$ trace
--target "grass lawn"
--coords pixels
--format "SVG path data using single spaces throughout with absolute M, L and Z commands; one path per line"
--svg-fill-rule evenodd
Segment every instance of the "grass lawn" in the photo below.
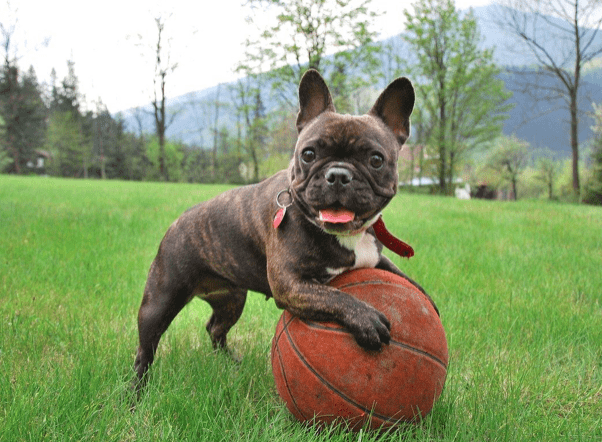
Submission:
M 384 213 L 388 229 L 413 246 L 417 254 L 410 261 L 393 258 L 407 274 L 423 285 L 439 305 L 450 348 L 450 366 L 445 390 L 429 416 L 421 424 L 405 426 L 379 439 L 375 433 L 348 434 L 335 428 L 319 433 L 295 423 L 276 395 L 269 363 L 270 342 L 280 311 L 262 296 L 250 294 L 243 317 L 229 334 L 231 347 L 243 357 L 239 365 L 212 351 L 204 326 L 211 309 L 201 301 L 193 301 L 176 319 L 161 342 L 146 393 L 134 413 L 129 410 L 129 387 L 137 342 L 136 316 L 149 266 L 167 226 L 185 209 L 226 189 L 222 186 L 71 180 L 0 176 L 0 441 L 358 441 L 597 441 L 602 440 L 602 208 L 534 202 L 502 203 L 400 194 Z

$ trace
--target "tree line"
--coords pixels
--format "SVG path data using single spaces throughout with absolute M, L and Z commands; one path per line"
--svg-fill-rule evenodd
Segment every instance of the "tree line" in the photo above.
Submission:
M 296 86 L 307 67 L 321 70 L 331 88 L 338 112 L 359 114 L 367 110 L 379 90 L 400 74 L 413 78 L 420 103 L 412 117 L 412 144 L 421 147 L 411 154 L 411 165 L 402 171 L 407 179 L 431 177 L 439 194 L 452 195 L 458 178 L 466 174 L 475 157 L 485 159 L 479 176 L 492 175 L 511 184 L 515 198 L 520 174 L 528 160 L 530 147 L 520 140 L 502 138 L 502 124 L 509 110 L 508 99 L 511 95 L 500 78 L 501 68 L 495 65 L 492 51 L 480 48 L 481 35 L 474 14 L 457 11 L 453 0 L 417 0 L 403 12 L 406 24 L 403 48 L 392 44 L 378 44 L 371 24 L 375 15 L 368 0 L 248 0 L 258 15 L 272 13 L 272 22 L 246 41 L 246 55 L 235 68 L 244 78 L 216 92 L 213 98 L 184 104 L 200 115 L 198 130 L 211 135 L 194 146 L 167 139 L 166 131 L 178 116 L 178 108 L 169 109 L 165 103 L 170 77 L 178 65 L 171 60 L 167 35 L 169 18 L 158 17 L 153 55 L 155 63 L 151 114 L 155 129 L 153 133 L 144 133 L 140 115 L 138 129 L 126 127 L 123 117 L 111 115 L 101 102 L 95 103 L 95 110 L 85 110 L 73 62 L 68 62 L 68 76 L 44 88 L 38 82 L 33 68 L 20 72 L 17 58 L 10 55 L 10 29 L 1 26 L 5 58 L 0 73 L 0 170 L 10 173 L 29 173 L 40 169 L 34 158 L 46 159 L 44 173 L 59 176 L 202 182 L 255 182 L 285 166 L 295 141 Z M 586 185 L 581 185 L 578 133 L 579 115 L 576 100 L 583 65 L 602 53 L 602 47 L 596 38 L 602 22 L 589 19 L 598 6 L 595 0 L 527 1 L 515 2 L 508 0 L 498 8 L 498 23 L 524 43 L 522 50 L 531 51 L 540 64 L 534 69 L 557 80 L 554 90 L 540 91 L 535 84 L 525 85 L 540 94 L 533 99 L 544 99 L 552 94 L 566 98 L 571 127 L 569 139 L 572 151 L 571 185 L 574 198 L 596 201 L 590 190 L 598 188 L 596 171 L 599 166 L 599 137 L 594 141 Z M 534 22 L 549 20 L 550 14 L 561 15 L 569 27 L 553 37 L 569 48 L 570 56 L 557 61 L 545 48 Z M 537 161 L 538 172 L 552 199 L 559 164 L 547 153 Z M 235 125 L 220 124 L 220 112 L 225 108 L 219 94 L 227 94 L 237 120 Z M 265 100 L 278 104 L 266 111 Z

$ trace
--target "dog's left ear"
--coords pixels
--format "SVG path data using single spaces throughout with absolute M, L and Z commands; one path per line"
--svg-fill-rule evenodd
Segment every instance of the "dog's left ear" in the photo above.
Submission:
M 406 141 L 410 134 L 410 116 L 414 107 L 415 99 L 414 89 L 410 80 L 404 77 L 395 80 L 381 94 L 368 114 L 376 117 L 380 119 L 393 131 L 401 145 Z

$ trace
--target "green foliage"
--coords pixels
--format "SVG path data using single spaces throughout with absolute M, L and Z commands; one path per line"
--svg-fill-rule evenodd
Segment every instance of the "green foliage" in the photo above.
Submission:
M 503 120 L 509 107 L 505 103 L 511 94 L 505 90 L 503 82 L 496 77 L 500 71 L 494 64 L 492 51 L 478 49 L 482 39 L 472 12 L 461 17 L 452 0 L 419 0 L 413 6 L 413 11 L 404 10 L 408 32 L 405 38 L 416 58 L 411 69 L 417 80 L 417 92 L 423 111 L 417 115 L 421 129 L 421 137 L 425 143 L 434 147 L 438 156 L 438 176 L 441 194 L 450 191 L 459 163 L 467 158 L 469 153 L 485 142 L 492 140 L 501 134 Z
M 27 162 L 34 160 L 35 148 L 40 148 L 44 138 L 46 129 L 46 110 L 42 98 L 41 91 L 35 72 L 32 67 L 25 74 L 21 74 L 16 63 L 7 59 L 6 63 L 0 68 L 0 149 L 11 158 L 10 162 L 5 159 L 0 166 L 0 171 L 7 170 L 13 173 L 28 173 Z
M 71 177 L 83 177 L 87 172 L 87 168 L 90 162 L 90 144 L 86 142 L 81 124 L 77 115 L 75 115 L 68 111 L 57 111 L 52 112 L 49 118 L 45 149 L 52 153 L 52 161 L 48 169 L 51 174 L 60 176 Z
M 0 149 L 0 172 L 2 172 L 10 168 L 13 163 L 14 160 L 9 156 L 8 152 L 3 149 Z
M 596 122 L 593 128 L 596 135 L 593 144 L 593 149 L 591 157 L 591 173 L 584 187 L 584 191 L 583 202 L 596 205 L 602 205 L 602 105 L 598 106 L 594 105 Z
M 130 411 L 132 370 L 137 343 L 136 317 L 149 267 L 165 230 L 184 210 L 229 188 L 224 186 L 55 179 L 51 178 L 0 176 L 0 251 L 0 355 L 0 440 L 5 441 L 288 441 L 292 442 L 411 441 L 594 441 L 602 439 L 601 371 L 602 349 L 602 273 L 602 213 L 598 207 L 524 201 L 512 204 L 407 195 L 396 196 L 383 215 L 389 229 L 413 245 L 416 255 L 409 261 L 389 255 L 406 273 L 424 286 L 439 305 L 450 349 L 450 365 L 444 393 L 426 420 L 383 435 L 371 432 L 351 434 L 333 427 L 320 431 L 297 424 L 277 397 L 268 360 L 271 339 L 281 311 L 259 294 L 250 294 L 242 317 L 229 334 L 231 347 L 242 359 L 240 365 L 213 351 L 204 327 L 211 310 L 205 302 L 194 299 L 176 319 L 162 339 L 147 390 L 135 409 Z
M 272 175 L 279 171 L 287 168 L 291 160 L 291 154 L 275 153 L 271 155 L 264 161 L 261 164 L 260 170 L 261 176 L 265 176 L 267 177 Z
M 536 178 L 542 182 L 546 187 L 549 201 L 555 199 L 554 192 L 554 186 L 560 173 L 560 164 L 554 157 L 553 153 L 549 150 L 545 150 L 542 155 L 537 158 L 536 163 L 537 174 Z
M 249 165 L 244 164 L 241 176 L 246 182 L 259 181 L 260 177 L 259 172 L 261 160 L 265 155 L 267 138 L 269 133 L 268 118 L 265 114 L 265 108 L 263 103 L 262 90 L 267 76 L 257 74 L 250 68 L 239 66 L 239 70 L 247 74 L 246 78 L 240 80 L 232 87 L 238 120 L 238 134 L 236 142 L 240 149 L 249 160 Z
M 602 205 L 602 144 L 599 142 L 592 154 L 592 168 L 591 175 L 587 181 L 584 190 L 583 202 L 588 203 L 586 204 Z
M 165 168 L 169 171 L 170 180 L 177 181 L 182 180 L 182 167 L 181 167 L 184 157 L 183 149 L 181 144 L 176 143 L 169 141 L 165 141 Z M 146 157 L 149 160 L 151 167 L 145 178 L 147 180 L 161 181 L 163 177 L 160 174 L 159 164 L 160 148 L 158 138 L 154 136 L 146 142 Z
M 259 38 L 254 41 L 247 40 L 246 59 L 240 64 L 248 68 L 254 66 L 253 70 L 257 73 L 269 70 L 268 76 L 282 103 L 294 109 L 296 103 L 296 89 L 303 73 L 308 68 L 317 69 L 330 76 L 335 89 L 344 93 L 336 95 L 336 100 L 346 100 L 349 96 L 348 92 L 363 84 L 362 75 L 375 76 L 378 65 L 375 56 L 376 47 L 372 43 L 376 35 L 371 29 L 371 22 L 375 15 L 369 8 L 370 0 L 355 1 L 347 0 L 250 0 L 249 4 L 262 8 L 262 18 L 271 17 L 272 21 L 261 33 Z M 351 109 L 350 104 L 345 101 L 339 101 L 339 105 L 344 112 Z M 326 55 L 336 53 L 333 62 L 326 58 Z M 350 71 L 355 72 L 355 76 L 351 76 Z
M 496 139 L 492 147 L 481 173 L 481 180 L 495 188 L 499 188 L 505 186 L 509 186 L 512 199 L 518 200 L 518 183 L 521 175 L 527 166 L 529 161 L 529 144 L 515 137 L 505 137 L 503 136 Z
M 0 172 L 3 172 L 10 168 L 14 160 L 10 156 L 8 151 L 4 143 L 0 143 Z M 0 113 L 0 139 L 3 139 L 5 132 L 5 126 L 4 119 Z

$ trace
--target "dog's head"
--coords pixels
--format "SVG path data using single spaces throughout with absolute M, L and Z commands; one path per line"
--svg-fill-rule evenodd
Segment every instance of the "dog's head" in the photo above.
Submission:
M 379 97 L 370 111 L 364 116 L 343 115 L 336 113 L 328 87 L 317 71 L 309 70 L 304 74 L 299 87 L 300 108 L 297 120 L 298 137 L 294 156 L 289 167 L 291 191 L 310 221 L 330 233 L 351 234 L 367 229 L 377 218 L 380 213 L 396 193 L 398 183 L 397 164 L 399 153 L 410 132 L 410 119 L 415 99 L 414 90 L 408 78 L 399 78 L 391 83 Z

